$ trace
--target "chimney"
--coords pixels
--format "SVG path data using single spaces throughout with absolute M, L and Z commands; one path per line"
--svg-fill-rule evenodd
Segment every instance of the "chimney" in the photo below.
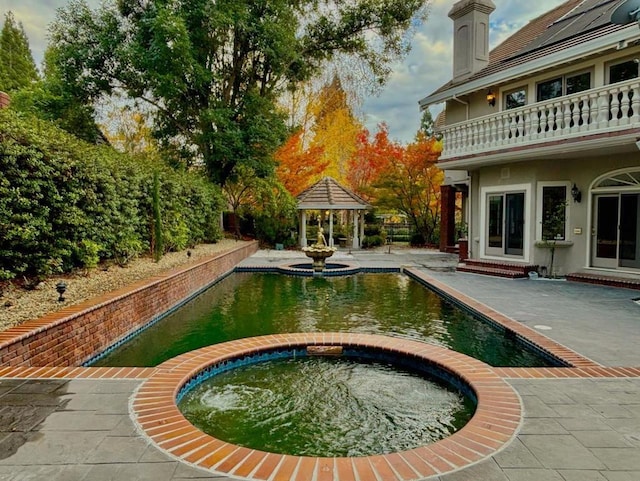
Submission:
M 10 103 L 10 99 L 9 95 L 4 92 L 0 91 L 0 109 L 8 107 Z
M 484 68 L 489 63 L 489 16 L 496 8 L 492 0 L 459 0 L 452 8 L 448 15 L 454 22 L 453 80 L 458 81 L 467 78 Z

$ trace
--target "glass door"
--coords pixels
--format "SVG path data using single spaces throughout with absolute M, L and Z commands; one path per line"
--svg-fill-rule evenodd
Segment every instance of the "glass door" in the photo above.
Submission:
M 594 211 L 594 242 L 592 254 L 592 263 L 594 267 L 616 268 L 618 265 L 618 231 L 620 212 L 619 204 L 620 196 L 616 194 L 614 195 L 596 195 L 594 199 L 595 208 Z
M 525 195 L 523 191 L 515 193 L 487 194 L 487 201 L 488 210 L 487 215 L 485 254 L 489 255 L 502 256 L 507 255 L 522 256 L 524 243 L 524 203 Z
M 619 260 L 620 267 L 640 268 L 640 238 L 640 224 L 639 220 L 640 208 L 640 194 L 636 193 L 630 194 L 621 194 L 620 199 Z
M 510 255 L 523 256 L 524 232 L 524 193 L 510 193 L 506 195 L 506 227 L 505 231 L 506 239 L 506 245 L 505 254 Z

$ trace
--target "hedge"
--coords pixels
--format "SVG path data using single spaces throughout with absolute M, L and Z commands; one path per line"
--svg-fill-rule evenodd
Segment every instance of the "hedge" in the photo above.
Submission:
M 153 215 L 152 196 L 154 171 L 158 174 L 160 185 L 160 205 L 165 250 L 178 250 L 200 242 L 213 242 L 220 238 L 219 220 L 222 198 L 219 189 L 197 173 L 175 171 L 157 160 L 134 157 L 119 153 L 110 147 L 90 145 L 44 121 L 4 108 L 0 113 L 0 280 L 8 280 L 20 276 L 39 278 L 50 274 L 95 266 L 99 260 L 111 259 L 122 264 L 152 248 Z

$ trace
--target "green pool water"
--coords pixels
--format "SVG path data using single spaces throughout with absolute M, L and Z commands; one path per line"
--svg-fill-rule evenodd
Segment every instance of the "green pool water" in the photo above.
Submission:
M 476 405 L 460 393 L 429 380 L 416 373 L 376 362 L 364 362 L 342 358 L 303 358 L 269 361 L 237 368 L 210 378 L 187 393 L 178 406 L 187 419 L 201 430 L 219 439 L 249 448 L 289 455 L 333 457 L 377 455 L 411 449 L 442 439 L 463 426 L 473 414 Z
M 185 305 L 93 364 L 97 366 L 154 366 L 177 355 L 208 345 L 246 337 L 278 333 L 336 331 L 381 334 L 428 342 L 452 349 L 474 357 L 494 366 L 548 366 L 548 362 L 513 339 L 455 307 L 418 283 L 401 274 L 360 274 L 346 277 L 322 278 L 299 277 L 265 273 L 236 273 L 229 276 Z

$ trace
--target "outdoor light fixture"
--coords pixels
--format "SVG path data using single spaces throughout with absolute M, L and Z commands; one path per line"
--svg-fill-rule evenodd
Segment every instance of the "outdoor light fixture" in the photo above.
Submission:
M 496 97 L 495 93 L 491 90 L 490 89 L 487 93 L 486 98 L 489 105 L 493 107 L 494 106 L 495 106 L 496 101 Z
M 58 302 L 64 302 L 65 300 L 64 294 L 66 290 L 67 286 L 65 282 L 61 281 L 56 284 L 56 291 L 57 291 L 59 295 Z
M 581 202 L 581 193 L 580 191 L 577 187 L 575 183 L 574 183 L 572 188 L 570 192 L 574 202 L 579 203 Z

